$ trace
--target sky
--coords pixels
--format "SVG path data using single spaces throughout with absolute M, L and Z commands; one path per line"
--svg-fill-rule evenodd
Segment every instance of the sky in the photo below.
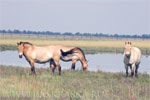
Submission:
M 136 35 L 145 34 L 150 34 L 150 0 L 0 0 L 0 29 L 4 29 L 9 30 L 7 29 L 15 30 L 13 29 L 26 30 L 39 31 L 43 31 L 62 32 L 60 33 L 68 32 L 77 33 L 75 32 L 88 33 L 94 33 L 117 34 L 132 34 L 130 35 L 138 34 Z

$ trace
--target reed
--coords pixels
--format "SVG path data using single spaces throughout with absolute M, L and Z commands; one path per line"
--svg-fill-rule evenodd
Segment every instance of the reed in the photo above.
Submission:
M 94 53 L 107 52 L 111 52 L 122 53 L 124 49 L 124 45 L 125 41 L 131 41 L 133 43 L 132 45 L 137 47 L 141 49 L 144 54 L 150 52 L 150 40 L 134 39 L 127 40 L 123 39 L 91 39 L 92 40 L 82 39 L 77 40 L 75 39 L 63 39 L 57 38 L 59 39 L 49 37 L 45 37 L 29 36 L 31 37 L 23 36 L 16 36 L 4 35 L 0 35 L 0 50 L 16 50 L 17 48 L 16 42 L 17 43 L 19 41 L 26 41 L 30 42 L 35 45 L 43 46 L 50 45 L 61 45 L 73 47 L 79 47 L 86 51 L 86 53 Z

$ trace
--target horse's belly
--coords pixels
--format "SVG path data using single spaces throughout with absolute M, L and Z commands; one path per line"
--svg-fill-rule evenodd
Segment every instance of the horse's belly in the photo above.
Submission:
M 48 55 L 39 56 L 35 59 L 36 63 L 44 63 L 50 61 L 51 57 L 52 59 L 52 54 L 46 54 Z
M 35 60 L 35 63 L 45 63 L 50 61 L 48 60 L 42 60 L 44 61 L 39 60 Z

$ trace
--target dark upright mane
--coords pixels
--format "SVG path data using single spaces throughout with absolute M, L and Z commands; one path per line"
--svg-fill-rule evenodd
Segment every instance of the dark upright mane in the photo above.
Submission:
M 82 49 L 78 47 L 75 48 L 79 49 L 82 53 L 83 55 L 85 60 L 87 61 L 85 57 L 85 55 Z
M 33 45 L 31 43 L 27 42 L 20 42 L 20 46 L 22 43 L 23 45 L 26 44 Z

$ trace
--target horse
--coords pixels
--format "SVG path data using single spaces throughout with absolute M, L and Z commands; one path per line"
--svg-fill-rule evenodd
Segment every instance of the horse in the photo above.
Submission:
M 128 77 L 128 66 L 130 66 L 131 72 L 131 77 L 133 77 L 134 76 L 134 72 L 135 72 L 135 77 L 138 77 L 138 71 L 139 65 L 141 61 L 141 54 L 142 56 L 141 51 L 139 48 L 130 46 L 133 44 L 130 42 L 125 42 L 125 50 L 123 55 L 124 59 L 124 61 L 126 72 L 126 77 Z
M 35 74 L 35 69 L 34 64 L 37 63 L 43 63 L 50 62 L 50 69 L 52 69 L 52 73 L 54 74 L 55 69 L 57 66 L 59 73 L 60 76 L 61 74 L 61 67 L 59 61 L 60 59 L 64 61 L 72 61 L 72 67 L 70 68 L 75 69 L 75 63 L 79 60 L 82 64 L 82 69 L 85 70 L 86 70 L 88 66 L 87 61 L 85 57 L 85 56 L 84 52 L 79 48 L 77 47 L 73 47 L 57 46 L 36 46 L 28 42 L 17 42 L 18 48 L 19 58 L 22 58 L 23 55 L 29 63 L 31 67 L 31 74 Z

